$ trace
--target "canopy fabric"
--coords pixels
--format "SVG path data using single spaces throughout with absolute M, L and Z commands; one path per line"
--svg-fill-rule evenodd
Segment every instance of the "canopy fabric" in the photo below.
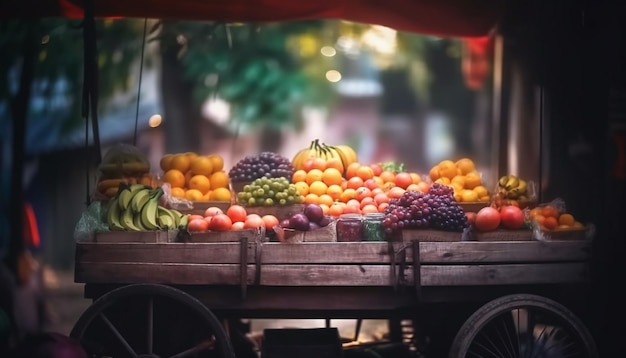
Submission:
M 485 36 L 494 28 L 502 15 L 504 8 L 504 0 L 318 0 L 312 1 L 296 0 L 99 0 L 92 0 L 96 17 L 118 17 L 216 21 L 235 22 L 267 22 L 332 18 L 387 26 L 397 30 L 442 36 L 461 37 Z M 31 19 L 51 17 L 83 18 L 83 2 L 91 0 L 4 0 L 0 6 L 0 19 Z

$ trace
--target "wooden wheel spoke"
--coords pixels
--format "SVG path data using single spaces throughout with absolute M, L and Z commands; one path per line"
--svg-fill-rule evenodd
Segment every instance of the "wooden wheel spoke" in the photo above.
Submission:
M 120 342 L 131 356 L 133 357 L 137 357 L 137 354 L 117 329 L 112 323 L 104 314 L 105 313 L 101 312 L 100 311 L 99 316 Z
M 215 347 L 215 337 L 211 337 L 211 339 L 206 340 L 202 341 L 195 346 L 182 352 L 181 352 L 169 357 L 172 358 L 182 358 L 194 355 L 200 352 L 207 350 L 213 350 Z
M 503 328 L 503 330 L 506 340 L 502 339 L 503 345 L 506 349 L 507 353 L 509 357 L 515 357 L 514 348 L 515 348 L 515 344 L 512 339 L 513 335 L 513 332 L 510 332 L 506 321 L 503 316 L 503 318 L 501 321 Z
M 153 352 L 153 345 L 154 325 L 154 317 L 153 313 L 154 309 L 153 304 L 154 306 L 154 301 L 152 297 L 150 297 L 148 302 L 147 309 L 148 310 L 147 317 L 147 350 L 148 354 L 152 354 Z

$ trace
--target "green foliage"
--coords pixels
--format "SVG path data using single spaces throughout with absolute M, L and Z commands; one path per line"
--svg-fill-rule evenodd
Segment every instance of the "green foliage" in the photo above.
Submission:
M 175 37 L 178 44 L 182 44 L 180 55 L 186 78 L 193 83 L 195 98 L 199 104 L 211 96 L 217 96 L 231 104 L 231 121 L 249 126 L 254 126 L 261 123 L 276 128 L 297 125 L 300 113 L 299 109 L 304 104 L 327 105 L 334 93 L 330 85 L 324 78 L 325 72 L 332 67 L 330 62 L 320 62 L 320 56 L 302 56 L 298 45 L 300 41 L 313 38 L 327 25 L 323 20 L 261 24 L 181 23 L 165 23 L 161 35 L 162 43 L 170 44 L 174 41 L 163 41 L 163 38 Z M 302 71 L 306 67 L 310 71 Z
M 0 105 L 8 105 L 11 97 L 15 95 L 19 81 L 23 52 L 23 45 L 29 25 L 34 32 L 37 48 L 32 95 L 44 105 L 31 103 L 31 114 L 43 116 L 50 115 L 60 116 L 62 130 L 70 130 L 82 124 L 81 108 L 83 76 L 83 33 L 80 21 L 66 19 L 48 18 L 35 22 L 9 21 L 0 23 L 0 63 Z M 127 88 L 132 67 L 130 65 L 138 56 L 140 50 L 142 21 L 122 20 L 124 21 L 97 20 L 99 83 L 99 98 L 103 103 L 117 90 Z

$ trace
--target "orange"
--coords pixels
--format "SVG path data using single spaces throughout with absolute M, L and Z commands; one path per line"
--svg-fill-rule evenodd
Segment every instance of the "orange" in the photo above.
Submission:
M 334 202 L 330 207 L 329 205 L 328 215 L 330 215 L 336 217 L 340 216 L 343 212 L 345 207 L 346 207 L 346 204 L 341 202 Z
M 387 194 L 389 198 L 399 198 L 404 194 L 405 190 L 405 189 L 395 186 L 394 185 L 387 193 Z
M 174 187 L 172 188 L 171 189 L 171 193 L 170 191 L 171 196 L 178 198 L 184 198 L 185 196 L 185 191 L 183 188 L 179 187 Z
M 367 204 L 361 208 L 361 212 L 364 214 L 371 213 L 375 213 L 379 212 L 378 207 L 377 205 L 373 204 Z
M 174 154 L 166 154 L 161 158 L 160 163 L 160 168 L 161 168 L 163 172 L 167 172 L 170 168 L 171 170 L 171 162 L 174 156 Z
M 339 199 L 340 201 L 345 203 L 349 201 L 350 199 L 354 199 L 356 196 L 356 190 L 352 188 L 346 188 L 340 195 Z
M 300 195 L 305 196 L 309 193 L 309 185 L 304 181 L 297 181 L 299 182 L 295 182 L 294 186 L 295 186 Z
M 305 182 L 306 182 L 306 178 L 307 174 L 306 170 L 300 169 L 294 172 L 292 176 L 292 183 Z
M 386 211 L 385 210 L 389 205 L 389 203 L 387 202 L 385 202 L 378 205 L 378 211 L 382 213 L 382 212 Z
M 343 163 L 342 162 L 340 158 L 333 157 L 326 160 L 326 169 L 333 168 L 337 169 L 340 173 L 343 173 L 344 169 Z
M 375 204 L 374 198 L 372 197 L 365 197 L 360 201 L 359 205 L 362 210 L 364 206 L 372 204 Z
M 364 180 L 357 176 L 355 176 L 348 179 L 347 184 L 347 188 L 355 189 L 355 190 L 363 186 L 364 184 Z
M 375 203 L 379 205 L 382 203 L 388 203 L 390 200 L 387 194 L 385 193 L 378 193 L 380 194 L 376 194 L 373 199 L 374 199 Z
M 575 222 L 574 216 L 568 213 L 564 213 L 559 216 L 558 221 L 559 225 L 562 225 L 573 226 Z
M 419 174 L 415 172 L 411 172 L 409 173 L 412 179 L 412 184 L 417 184 L 421 182 L 422 180 Z
M 326 194 L 330 195 L 333 199 L 334 200 L 339 200 L 344 190 L 342 189 L 340 185 L 334 184 L 330 185 L 329 185 L 327 190 L 326 193 Z
M 471 172 L 475 171 L 475 165 L 473 161 L 471 159 L 467 158 L 463 158 L 461 159 L 460 159 L 455 163 L 456 167 L 460 169 L 462 175 L 465 175 Z
M 541 213 L 543 216 L 547 218 L 548 217 L 558 218 L 559 216 L 558 210 L 553 206 L 549 205 L 547 205 L 542 208 Z
M 194 159 L 198 157 L 198 154 L 196 152 L 190 151 L 188 152 L 182 153 L 185 155 L 189 158 L 190 162 Z
M 191 161 L 189 157 L 187 155 L 179 153 L 180 154 L 175 154 L 173 158 L 171 160 L 170 165 L 171 169 L 176 169 L 180 171 L 181 173 L 185 173 L 190 169 Z
M 221 170 L 219 171 L 214 171 L 209 178 L 211 185 L 212 189 L 219 188 L 228 188 L 229 186 L 229 177 L 227 173 Z
M 479 198 L 478 194 L 474 191 L 473 190 L 465 189 L 460 193 L 463 202 L 477 202 Z
M 450 179 L 446 177 L 441 177 L 436 180 L 435 179 L 435 183 L 437 183 L 445 185 L 449 185 L 450 183 Z
M 211 183 L 208 177 L 204 175 L 194 175 L 189 181 L 188 185 L 189 189 L 196 189 L 200 191 L 203 195 L 207 193 L 211 188 Z
M 365 181 L 365 180 L 370 179 L 374 177 L 374 173 L 372 168 L 369 166 L 365 165 L 361 165 L 356 171 L 356 175 Z
M 329 186 L 334 184 L 336 185 L 340 185 L 342 181 L 342 175 L 341 171 L 335 168 L 331 167 L 325 169 L 322 174 L 322 180 L 325 184 Z
M 230 190 L 226 188 L 220 187 L 221 188 L 216 188 L 211 191 L 210 195 L 209 200 L 214 201 L 218 201 L 229 202 L 231 199 L 231 194 Z
M 485 186 L 481 185 L 477 186 L 472 189 L 477 194 L 479 198 L 487 196 L 489 196 L 488 190 L 487 190 Z
M 318 204 L 322 205 L 323 204 L 329 206 L 333 204 L 334 200 L 330 195 L 326 194 L 321 194 L 323 195 L 319 195 L 318 202 Z
M 347 168 L 346 169 L 346 179 L 350 179 L 357 176 L 357 171 L 361 166 L 362 165 L 358 162 L 354 162 L 350 164 L 349 164 Z
M 380 178 L 385 183 L 390 182 L 394 182 L 395 180 L 395 175 L 393 172 L 389 171 L 382 171 L 379 176 Z
M 413 179 L 409 173 L 405 172 L 400 172 L 395 175 L 395 177 L 394 182 L 396 186 L 406 189 L 409 185 L 413 183 Z
M 224 162 L 223 157 L 217 154 L 213 154 L 208 156 L 212 163 L 213 172 L 222 171 L 224 167 Z
M 205 156 L 199 156 L 191 160 L 190 166 L 190 170 L 195 174 L 201 174 L 206 176 L 210 176 L 213 172 L 213 165 L 212 161 L 209 157 Z
M 187 189 L 185 193 L 185 197 L 187 200 L 194 201 L 201 201 L 203 197 L 203 194 L 200 190 L 196 189 Z
M 170 184 L 172 188 L 183 188 L 185 185 L 185 175 L 179 170 L 175 169 L 171 169 L 164 173 L 162 180 Z
M 546 219 L 547 218 L 540 214 L 536 214 L 538 215 L 535 215 L 533 220 L 538 224 L 541 226 L 543 226 L 545 222 Z
M 328 205 L 324 204 L 319 204 L 319 205 L 322 209 L 324 215 L 328 215 L 329 209 L 330 207 Z
M 546 216 L 543 225 L 543 226 L 550 230 L 553 230 L 557 228 L 558 226 L 558 222 L 556 218 L 552 216 L 548 216 L 547 218 Z
M 419 192 L 420 190 L 420 186 L 417 184 L 411 184 L 406 188 L 404 189 L 407 191 L 414 191 Z
M 449 179 L 452 179 L 458 173 L 456 165 L 452 161 L 448 160 L 444 160 L 438 164 L 438 169 L 439 177 L 445 177 Z
M 319 200 L 319 196 L 315 194 L 311 193 L 305 195 L 305 201 L 303 201 L 307 204 L 311 204 L 312 203 L 317 204 Z
M 310 186 L 313 182 L 318 181 L 322 182 L 323 172 L 323 171 L 319 169 L 314 168 L 307 172 L 306 177 L 306 183 Z
M 450 183 L 455 186 L 459 186 L 462 189 L 466 188 L 465 187 L 465 177 L 462 175 L 457 175 L 450 180 Z
M 188 188 L 188 185 L 191 179 L 194 175 L 193 172 L 189 171 L 188 170 L 185 174 L 184 172 L 185 182 L 185 188 Z
M 541 215 L 541 212 L 542 208 L 540 207 L 535 207 L 529 211 L 529 217 L 530 219 L 534 219 L 537 215 Z
M 465 178 L 465 188 L 468 189 L 473 189 L 478 186 L 483 184 L 480 175 L 476 172 L 471 172 L 467 174 L 466 174 L 464 178 Z
M 439 173 L 438 166 L 433 166 L 429 172 L 429 176 L 432 182 L 436 181 L 438 178 L 439 180 Z
M 320 181 L 315 181 L 309 185 L 309 192 L 315 194 L 319 196 L 323 194 L 326 194 L 328 187 L 324 182 Z

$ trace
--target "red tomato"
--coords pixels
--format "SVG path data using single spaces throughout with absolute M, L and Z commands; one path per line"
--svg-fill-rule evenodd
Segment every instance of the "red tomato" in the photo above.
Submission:
M 212 206 L 214 207 L 209 207 L 205 210 L 204 215 L 206 217 L 211 217 L 217 214 L 222 214 L 223 212 L 221 208 Z
M 500 214 L 495 208 L 489 207 L 484 207 L 476 213 L 475 223 L 475 227 L 480 231 L 491 231 L 497 229 L 500 224 L 501 219 Z
M 265 227 L 265 222 L 262 218 L 262 217 L 257 214 L 248 214 L 244 222 L 244 228 L 256 228 Z
M 503 206 L 500 210 L 500 214 L 502 226 L 508 229 L 518 229 L 524 224 L 525 218 L 524 212 L 520 208 L 516 206 L 510 205 L 506 205 L 508 206 Z
M 470 225 L 473 226 L 475 223 L 476 217 L 476 213 L 474 212 L 466 212 L 465 214 Z
M 231 230 L 233 222 L 229 216 L 225 214 L 217 214 L 212 217 L 210 224 L 210 230 L 219 231 L 226 231 Z
M 187 227 L 189 232 L 207 231 L 209 228 L 209 222 L 203 219 L 205 218 L 199 219 L 200 218 L 196 218 L 189 221 Z
M 273 215 L 269 214 L 268 214 L 261 217 L 265 224 L 265 227 L 267 231 L 272 231 L 275 226 L 279 225 L 279 221 L 277 217 Z
M 230 218 L 232 222 L 239 222 L 237 221 L 245 222 L 247 216 L 247 212 L 245 208 L 243 206 L 235 204 L 236 205 L 231 205 L 227 210 L 225 214 Z

